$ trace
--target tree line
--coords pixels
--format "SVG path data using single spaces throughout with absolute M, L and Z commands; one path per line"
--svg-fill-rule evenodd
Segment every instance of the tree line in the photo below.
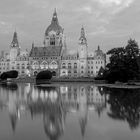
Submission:
M 102 76 L 98 76 L 97 79 L 103 79 L 109 82 L 109 83 L 113 83 L 117 81 L 122 82 L 128 82 L 130 80 L 139 80 L 140 78 L 140 73 L 139 69 L 140 61 L 140 55 L 138 43 L 134 40 L 133 39 L 129 39 L 126 46 L 124 47 L 122 47 L 114 48 L 108 51 L 107 54 L 110 58 L 109 59 L 109 63 L 107 64 Z

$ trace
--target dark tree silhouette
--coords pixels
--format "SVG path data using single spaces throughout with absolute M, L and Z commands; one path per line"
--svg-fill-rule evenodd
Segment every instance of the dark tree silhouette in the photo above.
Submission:
M 113 119 L 117 120 L 126 121 L 129 125 L 129 127 L 133 130 L 138 128 L 140 124 L 140 94 L 140 90 L 136 89 L 138 90 L 119 89 L 113 89 L 107 88 L 107 90 L 106 90 L 110 96 L 109 97 L 108 103 L 110 104 L 110 110 L 107 115 Z
M 6 80 L 8 78 L 17 78 L 18 76 L 18 71 L 14 70 L 10 70 L 12 71 L 3 72 L 0 77 L 1 80 Z
M 44 79 L 49 80 L 52 78 L 52 72 L 47 70 L 46 71 L 42 71 L 37 74 L 36 79 L 37 80 L 46 80 Z
M 115 48 L 108 51 L 107 54 L 110 55 L 110 62 L 106 67 L 106 71 L 104 73 L 104 77 L 108 82 L 113 83 L 116 81 L 125 82 L 127 82 L 129 80 L 133 80 L 137 78 L 139 73 L 139 69 L 137 61 L 137 57 L 139 56 L 139 51 L 137 42 L 134 40 L 130 39 L 129 41 L 128 39 L 128 45 L 127 43 L 126 47 Z

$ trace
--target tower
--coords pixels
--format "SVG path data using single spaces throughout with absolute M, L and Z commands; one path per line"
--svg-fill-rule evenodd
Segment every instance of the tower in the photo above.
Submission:
M 79 40 L 79 52 L 78 50 L 79 54 L 80 68 L 80 76 L 85 77 L 83 76 L 87 76 L 87 52 L 88 48 L 87 44 L 87 40 L 85 36 L 85 31 L 83 26 L 81 29 L 81 34 Z
M 64 30 L 63 29 L 59 24 L 58 18 L 57 15 L 56 8 L 55 11 L 54 11 L 51 23 L 48 27 L 45 32 L 44 47 L 49 47 L 54 46 L 56 47 L 65 45 L 64 44 L 64 40 L 65 38 L 63 32 Z
M 13 39 L 10 46 L 10 59 L 11 61 L 15 61 L 16 57 L 19 55 L 20 51 L 20 49 L 18 41 L 17 32 L 14 32 Z

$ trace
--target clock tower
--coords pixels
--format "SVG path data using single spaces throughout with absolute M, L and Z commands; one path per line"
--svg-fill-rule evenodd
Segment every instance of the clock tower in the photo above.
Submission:
M 63 32 L 64 30 L 59 24 L 58 18 L 57 15 L 56 8 L 55 11 L 54 11 L 51 23 L 48 27 L 45 32 L 44 47 L 56 46 L 56 47 L 58 46 L 62 46 L 64 42 L 64 38 L 65 40 Z
M 87 76 L 87 52 L 88 48 L 87 44 L 87 40 L 85 36 L 85 31 L 83 26 L 81 29 L 81 34 L 79 40 L 79 52 L 78 50 L 79 54 L 80 68 L 80 76 L 85 77 L 83 76 Z

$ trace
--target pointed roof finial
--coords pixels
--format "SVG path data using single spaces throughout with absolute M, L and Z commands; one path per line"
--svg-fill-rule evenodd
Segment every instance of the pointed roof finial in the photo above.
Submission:
M 100 46 L 98 44 L 98 50 L 100 50 Z
M 55 7 L 54 13 L 56 13 L 56 9 Z
M 83 26 L 82 24 L 81 33 L 81 37 L 85 38 L 85 31 Z
M 34 40 L 32 43 L 32 49 L 34 46 Z
M 18 39 L 17 36 L 17 32 L 15 30 L 13 37 L 12 44 L 11 42 L 11 47 L 19 47 Z
M 82 40 L 82 43 L 84 40 L 84 42 L 88 41 L 86 40 L 85 31 L 83 25 L 82 25 L 80 38 L 79 40 Z
M 53 18 L 57 18 L 57 15 L 56 8 L 54 9 Z

